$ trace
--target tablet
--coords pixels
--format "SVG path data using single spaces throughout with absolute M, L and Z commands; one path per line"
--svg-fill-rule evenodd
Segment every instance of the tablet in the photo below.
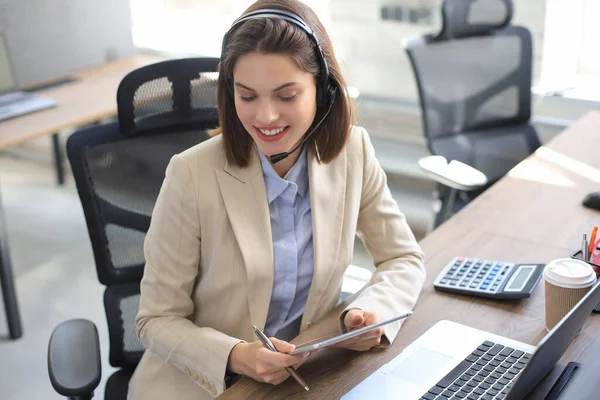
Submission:
M 287 354 L 293 355 L 303 353 L 314 350 L 327 347 L 345 340 L 365 333 L 377 328 L 388 324 L 411 316 L 414 313 L 411 311 L 407 313 L 391 319 L 342 334 L 337 333 L 333 333 L 329 335 L 315 339 L 311 341 L 296 345 L 296 349 Z

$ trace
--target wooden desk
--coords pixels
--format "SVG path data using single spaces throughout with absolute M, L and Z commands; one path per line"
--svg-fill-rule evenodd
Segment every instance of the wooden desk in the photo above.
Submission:
M 278 386 L 257 383 L 247 378 L 240 379 L 219 398 L 228 399 L 338 399 L 385 363 L 391 360 L 419 336 L 441 319 L 447 319 L 534 345 L 546 334 L 544 326 L 544 284 L 538 285 L 531 298 L 518 301 L 495 301 L 441 293 L 434 291 L 432 283 L 437 274 L 452 257 L 462 255 L 519 262 L 547 262 L 555 258 L 565 257 L 580 245 L 582 233 L 589 231 L 594 222 L 600 222 L 600 213 L 590 211 L 579 205 L 585 193 L 597 190 L 600 183 L 600 157 L 594 154 L 594 137 L 600 129 L 600 112 L 591 112 L 518 166 L 507 176 L 420 242 L 425 253 L 428 276 L 414 314 L 407 320 L 391 348 L 360 353 L 337 349 L 326 349 L 307 361 L 299 371 L 311 388 L 310 392 L 304 392 L 295 381 L 289 380 Z M 600 331 L 600 315 L 592 314 L 584 328 L 568 349 L 559 363 L 580 359 L 588 346 Z M 300 335 L 297 342 L 309 337 L 315 337 L 331 330 L 338 312 L 334 310 L 327 318 Z M 530 174 L 521 175 L 542 168 L 549 168 L 556 174 L 566 178 L 562 186 L 553 181 L 540 183 Z M 556 367 L 528 397 L 536 399 L 543 397 L 561 370 Z M 548 153 L 558 160 L 571 159 L 577 167 L 547 160 Z
M 559 247 L 567 247 L 573 251 L 580 248 L 583 233 L 590 232 L 592 227 L 600 223 L 600 212 L 582 207 L 581 202 L 587 193 L 600 190 L 600 152 L 598 142 L 600 135 L 599 112 L 591 112 L 545 146 L 511 170 L 508 175 L 481 195 L 464 212 L 460 212 L 452 218 L 470 227 L 477 226 L 484 230 L 503 234 L 513 238 L 533 241 Z
M 52 136 L 58 184 L 64 183 L 63 159 L 58 132 L 65 129 L 78 127 L 115 116 L 117 112 L 116 95 L 119 83 L 126 74 L 142 66 L 163 60 L 154 56 L 138 55 L 72 74 L 73 81 L 36 92 L 54 98 L 60 104 L 56 107 L 36 112 L 0 122 L 0 150 L 8 148 L 42 136 Z M 8 323 L 10 338 L 15 339 L 22 335 L 22 331 L 13 278 L 3 213 L 0 200 L 0 279 Z

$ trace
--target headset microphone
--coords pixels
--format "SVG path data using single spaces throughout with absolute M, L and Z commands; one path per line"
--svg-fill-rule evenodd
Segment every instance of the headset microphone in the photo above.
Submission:
M 330 98 L 330 103 L 327 111 L 325 114 L 313 129 L 307 134 L 304 137 L 291 151 L 279 153 L 269 156 L 270 161 L 273 165 L 283 160 L 289 156 L 293 153 L 307 141 L 310 137 L 318 128 L 324 120 L 327 117 L 333 106 L 337 89 L 333 89 Z

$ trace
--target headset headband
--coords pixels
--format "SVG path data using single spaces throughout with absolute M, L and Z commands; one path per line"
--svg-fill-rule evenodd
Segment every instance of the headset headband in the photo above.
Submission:
M 272 9 L 262 9 L 253 11 L 243 15 L 233 22 L 230 28 L 224 36 L 222 44 L 221 58 L 225 52 L 230 34 L 234 28 L 248 20 L 262 18 L 280 18 L 297 26 L 306 32 L 308 36 L 314 44 L 316 57 L 320 67 L 321 81 L 316 84 L 320 87 L 318 91 L 317 100 L 320 105 L 326 104 L 332 101 L 331 95 L 335 96 L 335 92 L 333 92 L 329 81 L 329 72 L 325 57 L 317 37 L 315 33 L 302 18 L 295 14 L 286 10 Z

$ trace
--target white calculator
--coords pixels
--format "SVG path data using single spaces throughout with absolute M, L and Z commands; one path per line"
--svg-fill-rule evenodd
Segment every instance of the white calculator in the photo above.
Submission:
M 500 299 L 516 299 L 529 297 L 541 277 L 545 264 L 517 264 L 505 262 L 464 257 L 456 257 L 447 264 L 434 281 L 434 288 L 441 291 Z

